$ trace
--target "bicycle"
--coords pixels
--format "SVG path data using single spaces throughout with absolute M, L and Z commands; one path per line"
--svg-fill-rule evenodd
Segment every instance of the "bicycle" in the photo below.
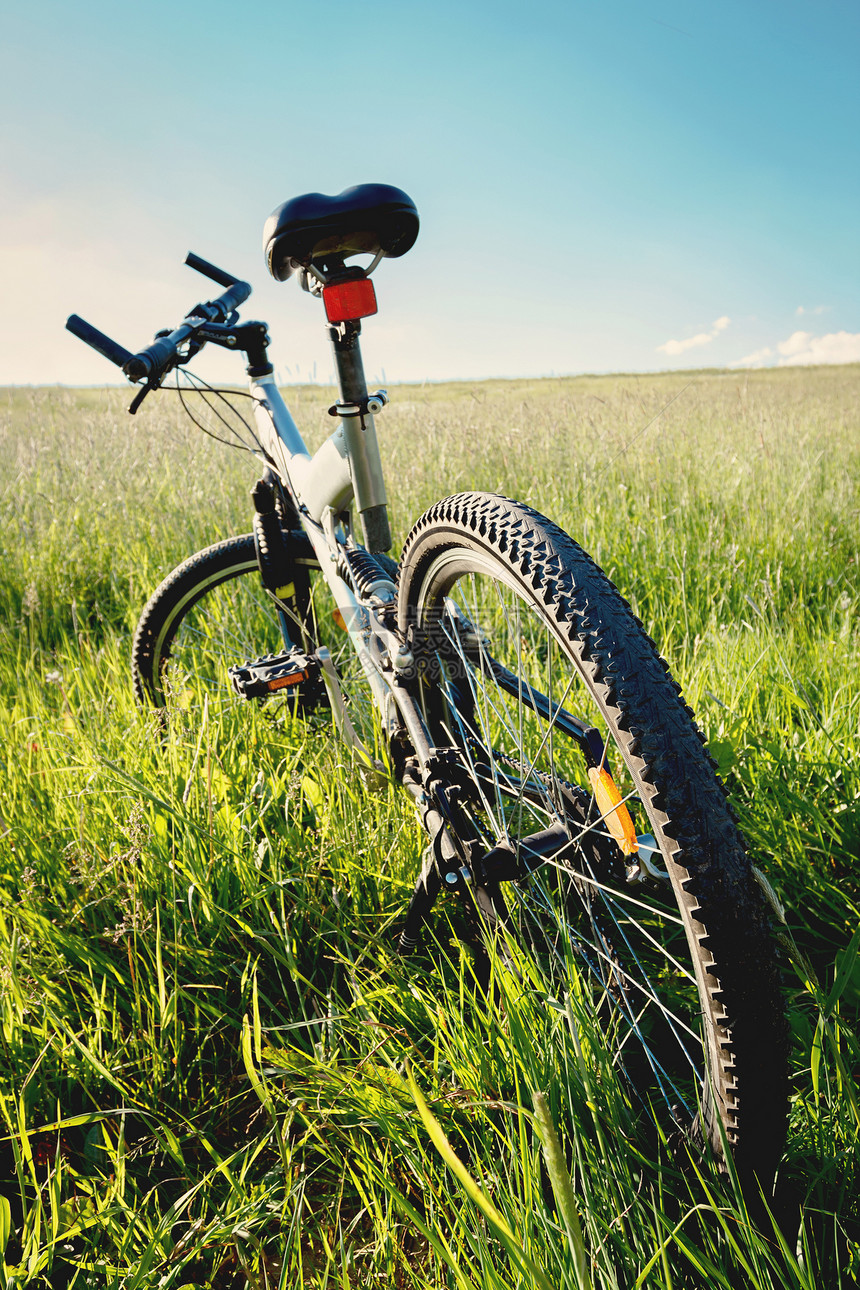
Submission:
M 397 781 L 415 802 L 428 841 L 398 943 L 401 954 L 412 953 L 441 892 L 459 894 L 485 946 L 509 971 L 522 972 L 523 955 L 536 966 L 549 998 L 577 986 L 598 1013 L 615 1060 L 670 1130 L 678 1126 L 745 1177 L 773 1175 L 786 1119 L 785 1023 L 768 903 L 745 852 L 722 785 L 679 688 L 626 601 L 579 545 L 535 510 L 495 494 L 463 493 L 442 499 L 415 522 L 395 564 L 375 419 L 389 399 L 386 390 L 367 391 L 359 345 L 361 321 L 377 312 L 372 274 L 382 259 L 402 257 L 416 241 L 419 217 L 408 195 L 387 185 L 360 185 L 333 197 L 310 193 L 282 204 L 267 221 L 263 240 L 269 271 L 281 282 L 293 276 L 324 305 L 339 389 L 333 433 L 311 457 L 274 380 L 266 324 L 237 318 L 251 287 L 189 253 L 186 263 L 226 289 L 135 355 L 73 315 L 66 326 L 142 385 L 129 411 L 210 343 L 244 353 L 254 414 L 250 446 L 265 467 L 254 489 L 253 531 L 192 554 L 160 584 L 144 609 L 134 638 L 132 671 L 137 697 L 167 715 L 190 685 L 253 702 L 280 700 L 301 717 L 329 712 L 368 782 L 381 775 Z

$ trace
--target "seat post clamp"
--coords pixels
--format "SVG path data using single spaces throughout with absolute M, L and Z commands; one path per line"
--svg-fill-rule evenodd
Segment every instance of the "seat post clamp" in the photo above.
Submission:
M 328 410 L 328 415 L 336 417 L 353 417 L 379 413 L 389 401 L 388 392 L 384 389 L 380 389 L 360 399 L 345 403 L 339 402 L 331 406 Z

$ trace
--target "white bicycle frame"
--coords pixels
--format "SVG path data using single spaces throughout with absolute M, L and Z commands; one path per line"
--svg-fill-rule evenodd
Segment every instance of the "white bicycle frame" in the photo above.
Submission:
M 422 762 L 430 752 L 425 728 L 413 704 L 396 685 L 397 672 L 412 665 L 412 656 L 376 613 L 373 604 L 360 599 L 339 573 L 339 548 L 345 540 L 344 524 L 355 502 L 379 507 L 386 504 L 380 456 L 372 414 L 346 403 L 337 428 L 312 457 L 275 383 L 273 374 L 252 380 L 250 387 L 260 442 L 267 458 L 294 499 L 303 526 L 363 670 L 386 733 L 392 728 L 398 710 Z M 322 650 L 323 675 L 339 732 L 367 763 L 377 765 L 349 719 L 333 663 Z M 394 598 L 395 586 L 383 577 L 373 588 L 375 600 L 383 606 Z M 382 657 L 390 661 L 390 670 L 384 671 L 368 644 L 374 636 Z

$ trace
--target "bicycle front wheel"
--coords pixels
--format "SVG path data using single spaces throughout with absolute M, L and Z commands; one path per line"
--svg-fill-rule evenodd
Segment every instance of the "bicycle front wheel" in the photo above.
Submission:
M 136 630 L 132 648 L 132 679 L 138 700 L 163 709 L 169 700 L 194 705 L 205 695 L 223 700 L 232 693 L 227 673 L 228 666 L 283 647 L 273 603 L 260 582 L 253 533 L 224 540 L 188 558 L 164 579 L 145 606 Z
M 742 1174 L 771 1175 L 783 1141 L 786 1109 L 786 1029 L 768 910 L 699 731 L 656 649 L 615 588 L 579 546 L 532 509 L 491 494 L 465 494 L 443 500 L 426 513 L 408 536 L 400 566 L 399 627 L 410 642 L 423 677 L 424 717 L 460 788 L 463 852 L 477 857 L 476 896 L 487 929 L 500 944 L 511 935 L 530 956 L 551 996 L 573 991 L 591 1001 L 616 1062 L 638 1089 L 647 1080 L 646 1106 L 663 1105 L 667 1124 L 683 1115 L 721 1158 L 726 1141 Z
M 375 735 L 374 712 L 365 675 L 337 615 L 309 544 L 293 536 L 291 558 L 294 580 L 288 580 L 282 599 L 265 589 L 260 574 L 253 533 L 226 539 L 192 555 L 169 574 L 157 588 L 141 614 L 132 645 L 132 679 L 139 702 L 162 710 L 193 711 L 203 706 L 240 705 L 248 701 L 235 694 L 229 678 L 230 667 L 285 650 L 284 627 L 292 641 L 309 651 L 325 645 L 337 673 L 341 699 L 356 731 L 369 743 Z M 305 716 L 329 703 L 320 678 L 308 688 L 283 692 L 265 701 L 273 711 L 287 706 L 291 712 Z

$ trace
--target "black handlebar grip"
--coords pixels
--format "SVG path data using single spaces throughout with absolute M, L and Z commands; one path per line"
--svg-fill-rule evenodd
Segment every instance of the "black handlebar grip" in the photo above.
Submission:
M 219 297 L 210 303 L 222 312 L 222 318 L 226 321 L 236 308 L 249 298 L 253 290 L 249 283 L 237 280 Z
M 146 352 L 129 357 L 123 368 L 123 372 L 130 381 L 135 382 L 148 376 L 151 370 L 151 364 Z
M 226 288 L 234 286 L 239 280 L 234 276 L 220 269 L 190 251 L 184 261 L 187 265 Z
M 134 357 L 128 350 L 99 331 L 77 315 L 73 314 L 67 319 L 66 329 L 99 352 L 111 362 L 120 367 L 124 367 Z
M 176 356 L 179 346 L 191 335 L 193 328 L 189 326 L 184 326 L 169 335 L 157 339 L 149 346 L 135 355 L 130 355 L 123 368 L 125 374 L 132 382 L 153 375 L 161 370 L 171 360 Z
M 175 356 L 177 349 L 176 343 L 169 336 L 156 341 L 144 350 L 135 355 L 130 356 L 123 369 L 126 376 L 133 381 L 148 377 L 159 369 Z

